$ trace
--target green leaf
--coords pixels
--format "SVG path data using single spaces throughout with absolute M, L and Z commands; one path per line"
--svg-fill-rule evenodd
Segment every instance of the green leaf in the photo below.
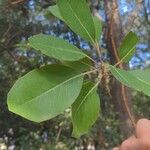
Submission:
M 102 25 L 99 19 L 95 16 L 93 16 L 93 19 L 96 32 L 96 39 L 98 43 L 100 40 L 101 35 L 102 31 Z
M 55 6 L 50 6 L 48 7 L 48 11 L 52 12 L 50 13 L 52 14 L 59 19 L 63 21 L 64 21 L 64 20 L 60 13 L 59 9 L 57 5 L 53 5 Z
M 95 16 L 93 16 L 94 25 L 96 33 L 95 32 L 96 36 L 96 40 L 99 42 L 102 30 L 102 25 L 99 19 Z M 52 14 L 59 19 L 65 22 L 65 21 L 61 15 L 61 14 L 57 5 L 53 5 L 55 6 L 50 6 L 48 7 L 48 11 L 52 12 L 50 13 Z
M 67 41 L 48 35 L 38 34 L 40 35 L 36 35 L 30 38 L 29 39 L 29 46 L 37 50 L 39 50 L 44 54 L 48 56 L 53 57 L 60 60 L 69 61 L 74 61 L 79 60 L 87 56 L 79 49 L 73 45 L 69 44 Z
M 64 19 L 66 24 L 77 34 L 79 35 L 84 39 L 92 43 L 92 44 L 95 43 L 95 31 L 93 19 L 91 15 L 89 7 L 87 5 L 86 0 L 57 0 L 57 5 L 60 11 L 61 15 Z
M 136 47 L 135 47 L 136 45 L 139 41 L 139 39 L 136 34 L 131 31 L 126 35 L 126 36 L 120 46 L 118 51 L 120 59 L 121 59 L 121 61 L 126 63 L 129 62 L 135 52 Z
M 130 73 L 136 77 L 141 83 L 142 88 L 141 86 L 140 88 L 142 89 L 140 90 L 144 92 L 142 93 L 144 93 L 149 96 L 150 96 L 150 69 L 146 69 L 144 70 L 138 70 L 130 71 Z
M 67 61 L 63 62 L 63 64 L 74 69 L 79 72 L 84 72 L 90 70 L 90 69 L 92 66 L 92 65 L 91 61 L 87 58 L 84 58 L 78 61 L 70 62 Z
M 80 74 L 68 67 L 60 65 L 50 65 L 37 69 L 36 69 L 30 72 L 18 80 L 14 85 L 10 91 L 8 95 L 7 103 L 8 103 L 9 110 L 25 118 L 35 122 L 41 122 L 52 118 L 56 116 L 62 112 L 67 108 L 70 107 L 75 100 L 79 94 L 82 87 L 83 79 L 83 74 Z
M 89 82 L 87 84 L 86 82 L 83 86 L 80 94 L 76 101 L 73 103 L 72 108 L 72 113 L 73 131 L 73 136 L 76 137 L 80 137 L 81 135 L 86 133 L 90 127 L 94 124 L 97 119 L 99 115 L 100 103 L 99 97 L 97 93 L 97 83 L 95 86 L 93 83 Z
M 117 80 L 121 82 L 123 84 L 133 89 L 141 92 L 141 91 L 145 94 L 149 96 L 150 96 L 150 69 L 142 70 L 127 71 L 120 69 L 117 68 L 113 66 L 110 66 L 111 72 Z

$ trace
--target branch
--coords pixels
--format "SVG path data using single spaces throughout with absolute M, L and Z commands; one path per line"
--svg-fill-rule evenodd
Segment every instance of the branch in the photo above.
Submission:
M 19 4 L 25 2 L 25 0 L 17 0 L 13 2 L 11 2 L 11 5 L 14 5 Z

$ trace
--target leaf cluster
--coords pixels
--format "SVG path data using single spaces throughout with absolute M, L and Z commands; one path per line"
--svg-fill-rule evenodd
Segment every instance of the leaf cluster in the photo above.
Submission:
M 135 51 L 136 45 L 139 40 L 135 33 L 129 31 L 118 50 L 118 54 L 120 61 L 115 65 L 106 64 L 102 61 L 98 62 L 78 48 L 64 40 L 53 36 L 40 34 L 29 38 L 28 41 L 28 45 L 32 48 L 48 56 L 59 60 L 59 64 L 53 64 L 41 67 L 30 72 L 16 81 L 16 82 L 9 92 L 7 101 L 9 110 L 25 118 L 35 122 L 42 122 L 53 118 L 61 113 L 66 109 L 70 107 L 72 112 L 73 134 L 74 137 L 78 137 L 87 132 L 91 126 L 95 123 L 100 114 L 100 102 L 98 92 L 98 87 L 104 78 L 102 77 L 109 77 L 112 75 L 123 84 L 136 90 L 141 91 L 150 97 L 150 70 L 144 70 L 128 71 L 115 67 L 122 63 L 127 63 L 131 58 Z M 48 8 L 50 12 L 68 25 L 70 29 L 92 45 L 97 51 L 98 55 L 101 54 L 99 46 L 99 42 L 102 30 L 102 24 L 96 17 L 91 15 L 89 7 L 87 5 L 85 0 L 57 0 L 57 5 Z M 91 81 L 88 75 L 94 74 L 95 79 Z

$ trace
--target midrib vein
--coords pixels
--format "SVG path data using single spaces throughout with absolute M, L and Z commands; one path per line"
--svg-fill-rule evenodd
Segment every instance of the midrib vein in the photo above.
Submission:
M 118 74 L 118 75 L 128 83 L 129 83 L 126 78 L 122 75 L 121 75 L 117 69 L 112 66 L 112 67 Z
M 20 106 L 24 105 L 32 101 L 33 101 L 38 98 L 41 97 L 41 96 L 46 94 L 58 88 L 68 82 L 76 78 L 80 77 L 84 75 L 84 73 L 77 75 L 59 84 L 55 86 L 49 90 L 48 90 L 42 94 L 35 97 L 30 100 L 26 100 L 26 102 L 21 104 L 17 105 L 17 107 Z
M 77 108 L 76 112 L 75 113 L 74 118 L 75 118 L 79 110 L 85 102 L 87 97 L 91 94 L 94 89 L 98 86 L 99 82 L 97 82 L 86 95 Z
M 84 29 L 91 40 L 93 44 L 95 44 L 94 40 L 91 36 L 90 34 L 84 26 L 81 21 L 76 14 L 73 9 L 71 5 L 69 4 L 71 3 L 68 3 L 70 8 L 73 13 L 75 17 L 79 22 L 83 28 Z
M 132 47 L 130 51 L 128 52 L 127 53 L 122 59 L 121 62 L 130 54 L 135 47 Z
M 71 50 L 71 47 L 70 49 L 57 47 L 51 46 L 50 47 L 50 48 L 49 47 L 45 47 L 45 49 L 50 49 L 51 47 L 53 50 L 57 50 L 69 52 L 75 54 L 79 54 L 85 56 L 86 56 L 84 53 L 76 50 Z M 42 48 L 40 48 L 40 49 L 33 45 L 31 43 L 30 46 L 32 46 L 34 48 L 35 47 L 35 49 L 39 49 L 41 52 L 42 50 Z M 43 49 L 44 49 L 44 48 L 43 47 Z M 46 50 L 46 52 L 47 52 L 47 51 Z

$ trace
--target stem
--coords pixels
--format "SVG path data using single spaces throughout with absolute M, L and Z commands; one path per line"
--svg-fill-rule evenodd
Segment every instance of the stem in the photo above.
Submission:
M 15 5 L 23 2 L 26 0 L 17 0 L 13 2 L 11 2 L 11 5 Z
M 96 42 L 94 45 L 94 46 L 99 57 L 101 56 L 101 53 L 99 45 L 97 41 Z
M 121 59 L 121 60 L 117 62 L 114 66 L 116 67 L 121 65 L 123 61 L 123 59 Z
M 94 69 L 95 69 L 95 67 L 86 63 L 82 61 L 80 62 L 85 65 Z
M 56 143 L 59 142 L 60 136 L 62 131 L 62 127 L 60 127 L 56 138 Z
M 136 124 L 134 119 L 131 113 L 127 103 L 127 98 L 125 93 L 125 89 L 124 85 L 121 85 L 121 87 L 122 95 L 125 107 L 125 108 L 127 112 L 131 122 L 133 126 L 135 131 L 136 131 Z M 136 135 L 135 134 L 135 136 L 136 136 Z
M 87 58 L 91 60 L 95 65 L 96 63 L 96 61 L 90 57 L 91 56 L 86 55 Z
M 102 58 L 101 57 L 101 47 L 99 45 L 98 41 L 96 41 L 94 45 L 95 48 L 99 58 Z M 103 61 L 100 59 L 100 63 L 101 62 Z
M 99 70 L 97 69 L 92 70 L 87 72 L 85 72 L 81 74 L 84 75 L 96 72 L 97 71 Z
M 122 59 L 114 65 L 115 67 L 121 64 L 123 60 Z

